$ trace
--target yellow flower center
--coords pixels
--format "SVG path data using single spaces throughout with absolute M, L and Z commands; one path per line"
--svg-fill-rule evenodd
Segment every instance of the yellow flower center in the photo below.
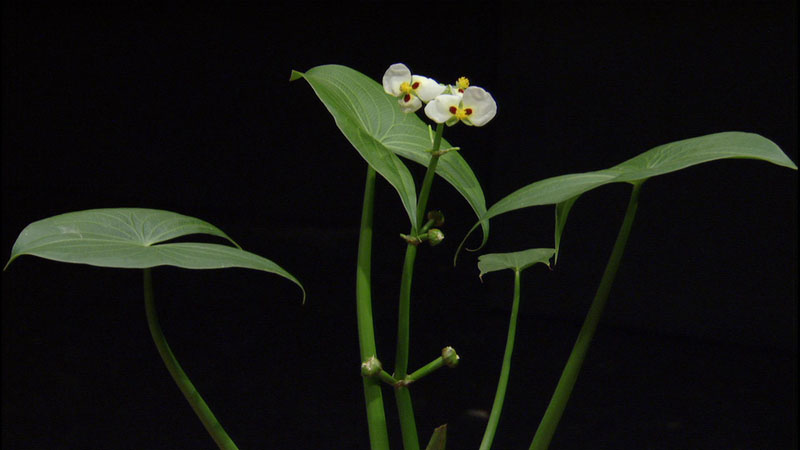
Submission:
M 418 82 L 414 82 L 413 84 L 408 82 L 403 82 L 400 86 L 400 91 L 405 94 L 411 94 L 418 88 L 420 83 Z
M 469 87 L 469 82 L 468 78 L 464 77 L 460 77 L 456 82 L 456 87 L 458 91 L 459 92 L 463 93 L 466 88 Z
M 464 108 L 453 106 L 449 108 L 450 113 L 454 115 L 458 120 L 462 120 L 470 116 L 473 112 L 472 108 Z

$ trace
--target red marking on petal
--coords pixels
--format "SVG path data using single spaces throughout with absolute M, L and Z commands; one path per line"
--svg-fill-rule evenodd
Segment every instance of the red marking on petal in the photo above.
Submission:
M 410 94 L 406 94 L 403 98 L 404 103 L 405 102 L 409 102 L 411 99 L 411 98 Z
M 419 87 L 420 83 L 418 82 L 414 82 L 412 85 L 412 89 L 416 89 L 415 90 Z
M 465 114 L 467 115 L 471 115 L 473 112 L 474 111 L 470 108 L 466 108 L 465 110 Z
M 457 112 L 457 107 L 453 106 L 452 106 L 449 108 L 449 112 L 452 114 L 456 114 Z

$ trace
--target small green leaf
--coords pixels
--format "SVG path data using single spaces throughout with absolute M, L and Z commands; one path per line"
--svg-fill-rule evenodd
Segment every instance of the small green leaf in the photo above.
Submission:
M 412 224 L 416 224 L 416 187 L 408 169 L 397 156 L 409 159 L 427 167 L 431 157 L 431 128 L 416 115 L 401 112 L 396 99 L 385 93 L 382 85 L 357 71 L 341 65 L 325 65 L 312 68 L 302 75 L 309 83 L 328 110 L 333 116 L 338 127 L 365 160 L 396 189 Z M 448 152 L 440 157 L 436 172 L 457 190 L 468 202 L 479 218 L 486 210 L 484 194 L 472 170 L 458 152 Z M 484 240 L 488 239 L 489 226 L 488 221 L 482 221 Z M 454 147 L 443 139 L 440 148 Z
M 537 263 L 541 263 L 550 267 L 550 259 L 555 255 L 555 249 L 549 248 L 536 248 L 517 252 L 505 253 L 498 253 L 486 254 L 479 256 L 478 266 L 481 279 L 484 274 L 505 269 L 511 269 L 519 272 Z
M 445 450 L 446 440 L 446 431 L 447 425 L 445 424 L 440 426 L 435 429 L 429 442 L 425 450 Z
M 710 161 L 724 159 L 756 159 L 797 170 L 796 166 L 775 143 L 757 134 L 738 132 L 724 132 L 684 140 L 658 146 L 616 166 L 603 170 L 557 176 L 532 183 L 508 195 L 490 207 L 480 220 L 487 220 L 505 213 L 528 207 L 553 204 L 563 204 L 557 211 L 556 242 L 560 245 L 560 237 L 564 227 L 569 210 L 579 196 L 586 192 L 609 183 L 622 182 L 639 182 L 655 176 L 662 175 Z M 478 226 L 476 222 L 469 234 Z
M 246 268 L 260 270 L 282 276 L 303 288 L 297 279 L 272 261 L 241 249 L 231 238 L 214 226 L 202 220 L 168 211 L 133 208 L 98 209 L 66 213 L 32 223 L 23 229 L 14 245 L 6 268 L 20 255 L 30 255 L 63 262 L 115 268 L 146 268 L 167 265 L 190 269 Z M 237 247 L 216 244 L 184 242 L 167 244 L 162 242 L 192 234 L 205 234 L 225 238 Z

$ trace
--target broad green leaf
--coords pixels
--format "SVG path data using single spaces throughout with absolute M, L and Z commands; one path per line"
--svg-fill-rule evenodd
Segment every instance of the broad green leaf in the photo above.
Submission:
M 517 252 L 484 254 L 479 256 L 478 266 L 480 273 L 479 278 L 489 272 L 510 269 L 519 272 L 537 263 L 541 263 L 550 267 L 550 259 L 555 255 L 555 249 L 549 248 L 536 248 Z
M 399 160 L 398 155 L 425 166 L 429 163 L 432 144 L 428 126 L 415 114 L 405 114 L 399 108 L 397 100 L 384 92 L 382 85 L 357 71 L 341 65 L 326 65 L 313 68 L 304 73 L 293 71 L 291 79 L 305 78 L 333 116 L 338 127 L 365 160 L 396 189 L 412 223 L 416 223 L 416 190 L 414 182 L 406 166 Z M 458 152 L 452 151 L 440 157 L 436 172 L 457 190 L 468 202 L 479 218 L 486 212 L 484 194 L 472 170 Z M 488 237 L 488 221 L 483 221 L 484 242 Z M 443 139 L 441 148 L 450 148 L 450 144 Z
M 564 175 L 534 182 L 506 196 L 491 207 L 480 219 L 487 220 L 505 213 L 528 207 L 553 204 L 561 205 L 557 210 L 556 244 L 560 244 L 560 236 L 565 224 L 567 213 L 579 196 L 588 191 L 610 183 L 621 182 L 641 182 L 652 177 L 669 173 L 710 161 L 730 158 L 763 160 L 781 166 L 797 170 L 796 166 L 775 143 L 757 134 L 738 132 L 723 132 L 674 142 L 656 147 L 620 164 L 605 170 Z M 475 224 L 470 232 L 479 226 Z
M 145 268 L 167 265 L 190 269 L 247 268 L 273 273 L 288 279 L 304 289 L 297 279 L 270 260 L 243 250 L 226 234 L 214 226 L 202 220 L 168 211 L 133 208 L 118 208 L 114 209 L 98 209 L 66 213 L 31 223 L 20 234 L 14 245 L 6 268 L 20 255 L 31 255 L 57 261 L 115 268 Z M 184 242 L 174 243 L 163 242 L 190 234 L 206 234 L 223 238 L 233 243 L 236 247 L 217 244 Z

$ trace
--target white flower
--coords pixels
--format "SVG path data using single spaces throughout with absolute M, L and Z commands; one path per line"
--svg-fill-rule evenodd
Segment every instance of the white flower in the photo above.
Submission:
M 490 94 L 480 87 L 470 86 L 465 89 L 461 95 L 453 94 L 444 94 L 436 97 L 426 105 L 424 112 L 432 120 L 438 123 L 445 123 L 450 126 L 460 121 L 471 126 L 483 126 L 496 115 L 497 108 L 496 103 Z
M 412 75 L 409 69 L 400 62 L 389 67 L 385 73 L 383 79 L 383 86 L 386 93 L 399 98 L 399 102 L 402 110 L 407 113 L 416 111 L 422 106 L 422 102 L 427 103 L 443 92 L 446 88 L 432 79 L 416 75 Z

